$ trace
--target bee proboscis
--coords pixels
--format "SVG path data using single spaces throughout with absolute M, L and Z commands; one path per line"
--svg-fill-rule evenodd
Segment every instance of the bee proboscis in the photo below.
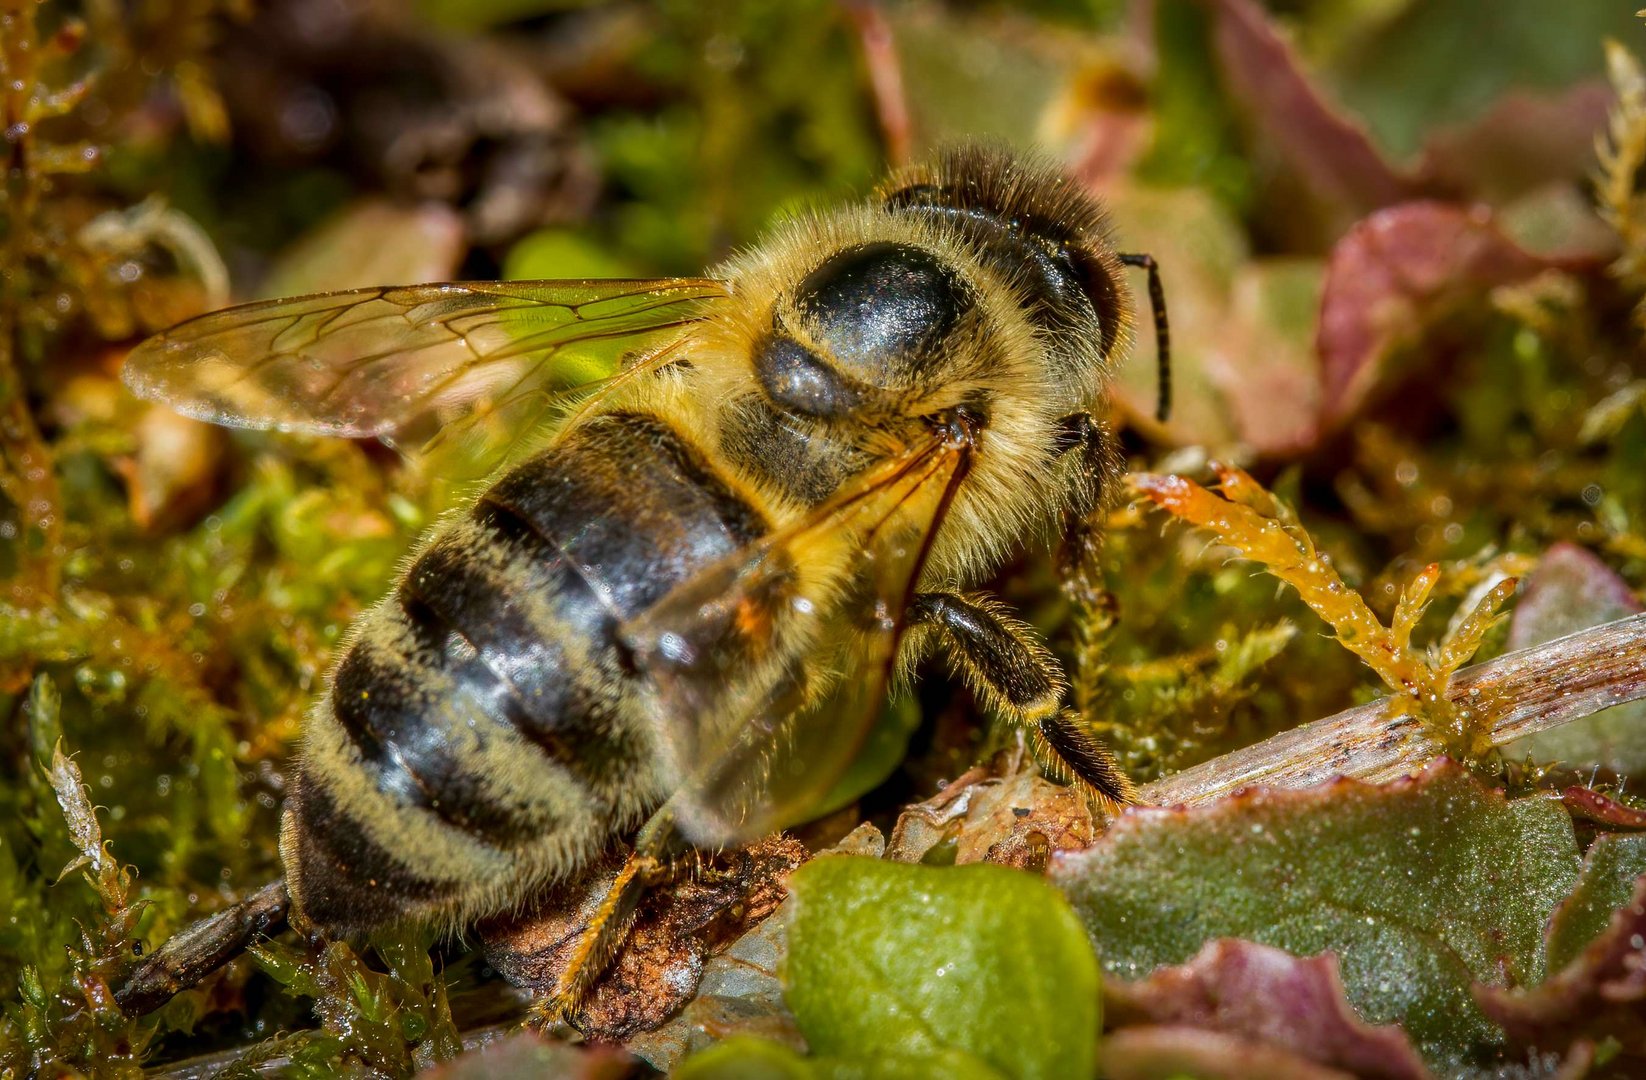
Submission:
M 423 540 L 387 597 L 358 620 L 307 722 L 280 847 L 295 920 L 334 935 L 415 919 L 449 929 L 527 902 L 633 833 L 635 853 L 611 889 L 544 1014 L 573 1004 L 611 950 L 642 889 L 688 849 L 735 845 L 802 820 L 851 763 L 900 668 L 940 646 L 989 711 L 1026 727 L 1044 762 L 1110 803 L 1131 801 L 1132 785 L 1064 701 L 1065 681 L 1049 649 L 999 602 L 969 591 L 1028 537 L 1088 531 L 1119 466 L 1103 415 L 1109 372 L 1127 337 L 1131 303 L 1122 265 L 1148 266 L 1164 363 L 1164 314 L 1152 260 L 1113 253 L 1099 205 L 1070 178 L 990 149 L 959 148 L 892 181 L 871 203 L 797 217 L 705 279 L 441 284 L 362 290 L 245 305 L 189 321 L 135 350 L 125 376 L 137 393 L 214 423 L 383 440 L 421 455 L 449 454 L 473 466 L 512 461 L 469 507 Z

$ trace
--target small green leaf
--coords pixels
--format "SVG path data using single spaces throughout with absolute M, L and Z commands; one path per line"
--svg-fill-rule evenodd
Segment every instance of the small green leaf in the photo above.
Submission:
M 42 984 L 38 969 L 31 965 L 27 965 L 22 970 L 19 980 L 20 995 L 23 1001 L 35 1009 L 44 1009 L 47 1005 L 47 994 Z
M 61 698 L 55 683 L 49 676 L 40 673 L 31 684 L 26 710 L 29 721 L 29 736 L 35 760 L 43 770 L 50 770 L 53 757 L 62 737 L 60 718 Z
M 938 1075 L 949 1080 L 1001 1080 L 1002 1074 L 974 1056 L 949 1047 L 930 1054 L 877 1054 L 872 1057 L 840 1058 L 831 1057 L 805 1058 L 781 1044 L 742 1035 L 722 1042 L 689 1058 L 673 1074 L 676 1080 L 921 1080 Z
M 676 1080 L 812 1080 L 816 1075 L 809 1062 L 785 1046 L 771 1041 L 741 1035 L 727 1040 L 691 1056 L 672 1072 Z
M 897 1054 L 929 1059 L 945 1051 L 961 1051 L 1010 1078 L 1091 1076 L 1100 1022 L 1097 965 L 1078 922 L 1063 900 L 1040 880 L 1018 871 L 982 865 L 938 869 L 850 857 L 820 858 L 797 871 L 790 884 L 793 903 L 785 997 L 812 1051 L 825 1058 L 874 1059 L 877 1068 Z
M 1631 899 L 1637 879 L 1646 873 L 1646 834 L 1602 834 L 1590 847 L 1576 885 L 1551 917 L 1547 937 L 1548 971 L 1554 972 L 1564 968 L 1607 928 L 1615 911 Z
M 247 951 L 264 972 L 297 995 L 316 997 L 324 993 L 311 964 L 307 963 L 304 957 L 290 946 L 282 942 L 272 940 L 248 946 Z
M 104 856 L 101 828 L 80 771 L 73 759 L 64 753 L 60 743 L 53 750 L 48 776 L 78 855 L 61 870 L 56 880 L 60 882 L 76 869 L 89 865 L 95 870 L 101 870 Z
M 1330 949 L 1338 955 L 1347 997 L 1368 1023 L 1400 1023 L 1432 1064 L 1453 1065 L 1473 1044 L 1500 1045 L 1504 1035 L 1477 1007 L 1470 994 L 1471 983 L 1534 985 L 1544 976 L 1542 933 L 1545 921 L 1578 876 L 1578 858 L 1570 820 L 1558 805 L 1541 800 L 1510 801 L 1444 762 L 1409 780 L 1378 786 L 1343 780 L 1302 791 L 1257 790 L 1193 810 L 1149 809 L 1127 813 L 1090 849 L 1055 860 L 1051 880 L 1067 893 L 1098 948 L 1106 973 L 1137 980 L 1162 965 L 1183 963 L 1212 938 L 1237 937 L 1277 947 L 1303 958 Z
M 505 280 L 626 278 L 639 276 L 633 266 L 614 256 L 604 247 L 571 230 L 554 228 L 545 228 L 526 235 L 511 247 L 504 260 L 502 276 Z
M 897 768 L 907 754 L 910 738 L 921 723 L 921 714 L 918 702 L 912 695 L 897 695 L 889 700 L 851 765 L 813 811 L 816 816 L 821 817 L 852 803 L 884 782 Z

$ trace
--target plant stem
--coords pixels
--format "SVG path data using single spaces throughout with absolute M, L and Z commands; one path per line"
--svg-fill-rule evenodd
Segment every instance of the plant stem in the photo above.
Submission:
M 1646 697 L 1646 614 L 1637 614 L 1458 671 L 1446 691 L 1461 715 L 1484 725 L 1495 748 L 1610 707 Z M 1378 783 L 1413 771 L 1443 751 L 1415 715 L 1394 716 L 1388 697 L 1301 726 L 1142 787 L 1141 801 L 1158 805 L 1190 805 L 1207 802 L 1252 784 L 1291 788 L 1304 787 L 1341 775 Z

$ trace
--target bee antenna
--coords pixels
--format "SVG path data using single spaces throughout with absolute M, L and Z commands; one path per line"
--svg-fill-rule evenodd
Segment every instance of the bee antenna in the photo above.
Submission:
M 1157 404 L 1155 414 L 1156 420 L 1164 424 L 1170 415 L 1171 403 L 1170 336 L 1165 297 L 1157 262 L 1150 254 L 1117 254 L 1117 260 L 1124 265 L 1146 269 L 1157 344 L 1157 369 L 1158 375 Z

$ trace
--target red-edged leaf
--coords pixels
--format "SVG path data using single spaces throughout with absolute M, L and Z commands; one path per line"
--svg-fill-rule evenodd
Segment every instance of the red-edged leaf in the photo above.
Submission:
M 1501 1034 L 1474 1005 L 1469 988 L 1475 982 L 1529 985 L 1543 978 L 1543 930 L 1549 915 L 1577 878 L 1579 863 L 1569 815 L 1545 799 L 1510 800 L 1442 761 L 1414 777 L 1376 786 L 1342 779 L 1298 791 L 1251 789 L 1198 808 L 1128 808 L 1088 850 L 1054 854 L 1049 876 L 1068 896 L 1095 943 L 1109 977 L 1142 978 L 1162 966 L 1185 963 L 1211 939 L 1237 937 L 1307 956 L 1331 950 L 1341 961 L 1346 997 L 1369 1023 L 1399 1023 L 1433 1068 L 1448 1070 L 1499 1042 Z
M 1240 940 L 1222 939 L 1209 943 L 1186 964 L 1159 969 L 1141 982 L 1106 981 L 1104 1015 L 1111 1027 L 1157 1024 L 1186 1026 L 1217 1031 L 1285 1049 L 1319 1065 L 1344 1069 L 1358 1076 L 1388 1080 L 1423 1080 L 1431 1075 L 1399 1027 L 1366 1025 L 1347 1003 L 1335 956 L 1327 953 L 1303 960 L 1279 949 Z
M 1487 986 L 1475 986 L 1474 995 L 1481 1008 L 1505 1029 L 1516 1045 L 1544 1052 L 1558 1051 L 1584 1039 L 1616 1039 L 1619 1050 L 1639 1068 L 1646 1068 L 1646 878 L 1637 883 L 1629 903 L 1615 913 L 1605 932 L 1587 947 L 1575 961 L 1534 989 L 1513 991 Z M 1620 1075 L 1641 1075 L 1631 1071 Z
M 1414 197 L 1419 192 L 1414 178 L 1393 168 L 1376 148 L 1364 126 L 1329 102 L 1294 50 L 1277 32 L 1260 6 L 1252 0 L 1217 0 L 1211 3 L 1215 46 L 1225 83 L 1254 130 L 1253 151 L 1268 171 L 1289 173 L 1285 189 L 1311 201 L 1323 226 L 1316 235 L 1332 237 L 1367 212 Z M 1288 212 L 1295 214 L 1301 209 L 1293 203 Z
M 1593 823 L 1630 831 L 1646 830 L 1646 812 L 1626 805 L 1599 793 L 1580 786 L 1571 786 L 1562 791 L 1562 801 L 1573 815 Z
M 1304 1057 L 1266 1043 L 1193 1027 L 1148 1026 L 1124 1029 L 1107 1036 L 1102 1047 L 1102 1075 L 1110 1080 L 1177 1080 L 1187 1076 L 1200 1080 L 1251 1080 L 1254 1076 L 1270 1080 L 1353 1080 L 1351 1073 L 1315 1064 Z
M 1628 905 L 1639 880 L 1646 875 L 1646 836 L 1634 834 L 1600 834 L 1589 847 L 1577 883 L 1552 914 L 1545 932 L 1547 965 L 1550 971 L 1558 971 L 1578 959 L 1586 948 L 1605 933 L 1616 911 Z
M 1400 204 L 1377 212 L 1356 224 L 1334 247 L 1328 263 L 1316 342 L 1322 377 L 1324 424 L 1333 427 L 1355 411 L 1385 376 L 1392 353 L 1419 344 L 1427 330 L 1470 305 L 1480 303 L 1490 288 L 1530 277 L 1552 264 L 1519 248 L 1498 229 L 1486 209 L 1425 201 Z

